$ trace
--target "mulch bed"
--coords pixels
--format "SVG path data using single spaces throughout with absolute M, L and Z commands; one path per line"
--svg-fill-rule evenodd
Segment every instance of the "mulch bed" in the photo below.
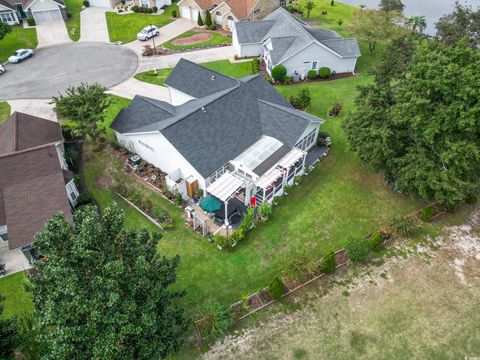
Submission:
M 209 40 L 214 36 L 210 33 L 202 32 L 185 38 L 176 39 L 171 41 L 171 44 L 177 46 L 191 45 L 208 41 Z
M 273 300 L 271 296 L 270 295 L 269 290 L 270 289 L 266 288 L 264 289 L 258 293 L 259 296 L 263 303 L 266 304 Z
M 349 261 L 348 257 L 346 253 L 346 251 L 340 251 L 335 254 L 335 258 L 336 260 L 337 266 L 345 263 Z

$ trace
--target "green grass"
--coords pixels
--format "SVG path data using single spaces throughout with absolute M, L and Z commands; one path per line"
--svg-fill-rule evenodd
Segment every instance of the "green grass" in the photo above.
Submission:
M 157 15 L 136 13 L 123 15 L 110 12 L 106 12 L 106 17 L 110 41 L 115 42 L 120 41 L 124 43 L 130 42 L 136 40 L 137 33 L 143 28 L 151 24 L 161 27 L 175 20 L 171 16 L 172 9 L 176 9 L 178 14 L 178 5 L 173 4 L 167 8 L 163 14 Z
M 16 314 L 27 313 L 33 311 L 33 305 L 29 294 L 23 290 L 23 285 L 26 281 L 24 272 L 21 272 L 0 278 L 0 294 L 6 297 L 3 317 L 10 317 Z
M 1 124 L 9 117 L 11 112 L 11 108 L 9 104 L 8 103 L 3 101 L 4 102 L 0 102 L 0 124 Z
M 12 55 L 15 50 L 22 48 L 29 48 L 33 49 L 37 47 L 38 43 L 37 39 L 36 30 L 35 28 L 24 29 L 19 26 L 12 27 L 12 32 L 6 35 L 4 39 L 0 40 L 0 63 L 7 61 L 8 57 Z
M 65 21 L 69 36 L 73 41 L 78 41 L 80 38 L 80 13 L 82 9 L 83 4 L 83 0 L 65 0 L 67 11 L 71 16 L 66 22 Z
M 194 35 L 198 33 L 198 31 L 190 30 L 169 41 L 162 44 L 163 47 L 173 50 L 180 50 L 193 49 L 202 47 L 218 45 L 223 44 L 230 44 L 232 40 L 231 37 L 224 36 L 216 32 L 205 31 L 213 36 L 208 40 L 194 44 L 186 45 L 175 45 L 172 43 L 174 40 L 186 38 Z
M 242 62 L 232 63 L 228 60 L 221 60 L 217 61 L 202 63 L 201 65 L 210 69 L 224 74 L 235 78 L 239 78 L 247 76 L 252 74 L 252 64 L 250 61 Z M 163 85 L 170 74 L 173 70 L 173 68 L 167 68 L 163 69 L 159 69 L 156 74 L 152 71 L 145 72 L 134 75 L 137 80 L 138 80 L 157 85 Z

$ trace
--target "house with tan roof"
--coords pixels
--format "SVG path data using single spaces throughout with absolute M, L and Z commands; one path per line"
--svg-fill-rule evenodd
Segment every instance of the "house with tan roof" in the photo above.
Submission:
M 9 271 L 9 259 L 25 256 L 29 261 L 34 255 L 32 245 L 36 233 L 42 229 L 44 222 L 58 212 L 63 212 L 67 219 L 72 219 L 72 209 L 76 202 L 79 194 L 73 179 L 73 173 L 69 171 L 64 156 L 64 141 L 59 123 L 15 111 L 0 128 L 0 262 Z
M 0 21 L 11 25 L 15 25 L 19 24 L 21 20 L 31 17 L 35 19 L 36 23 L 43 23 L 56 21 L 60 21 L 66 17 L 66 7 L 63 0 L 0 0 Z
M 200 13 L 204 20 L 207 9 L 211 13 L 212 21 L 226 30 L 232 31 L 235 22 L 246 20 L 259 20 L 263 18 L 279 7 L 286 5 L 287 0 L 227 0 L 223 1 L 219 0 L 182 0 L 178 3 L 180 11 L 180 16 L 196 22 Z

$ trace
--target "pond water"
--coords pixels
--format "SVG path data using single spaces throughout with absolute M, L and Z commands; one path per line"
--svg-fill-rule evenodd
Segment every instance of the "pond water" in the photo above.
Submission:
M 451 12 L 455 3 L 455 0 L 401 0 L 405 6 L 404 14 L 407 16 L 414 15 L 425 15 L 427 22 L 427 27 L 426 32 L 431 35 L 435 34 L 435 22 L 442 16 Z M 377 8 L 380 0 L 341 0 L 340 2 L 354 6 L 358 6 L 362 4 L 367 6 L 367 8 Z M 470 5 L 475 8 L 480 6 L 480 0 L 462 0 L 461 3 Z

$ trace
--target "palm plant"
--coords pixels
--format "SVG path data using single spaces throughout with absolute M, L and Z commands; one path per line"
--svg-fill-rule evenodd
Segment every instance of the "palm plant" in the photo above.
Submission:
M 409 28 L 411 28 L 412 32 L 418 31 L 419 33 L 423 33 L 427 26 L 427 24 L 425 16 L 419 15 L 415 15 L 408 17 L 405 22 L 405 25 Z

